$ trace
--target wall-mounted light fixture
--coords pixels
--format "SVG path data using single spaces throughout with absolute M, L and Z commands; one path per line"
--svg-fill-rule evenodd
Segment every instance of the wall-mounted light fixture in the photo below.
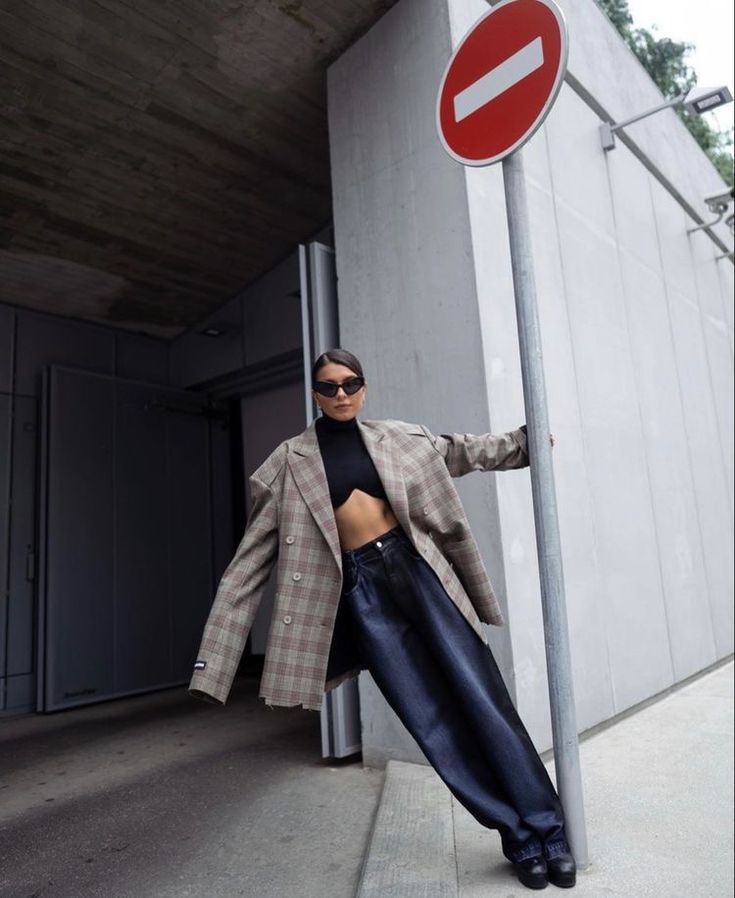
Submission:
M 691 113 L 701 115 L 727 103 L 732 102 L 733 98 L 729 90 L 726 86 L 715 88 L 694 88 L 688 93 L 684 102 L 685 108 Z
M 612 123 L 606 122 L 601 124 L 600 131 L 602 148 L 607 152 L 615 147 L 615 132 L 631 124 L 665 109 L 680 105 L 684 105 L 689 112 L 700 115 L 732 101 L 732 96 L 728 87 L 723 86 L 715 88 L 692 88 L 688 93 L 679 95 L 666 102 L 637 115 L 618 123 Z

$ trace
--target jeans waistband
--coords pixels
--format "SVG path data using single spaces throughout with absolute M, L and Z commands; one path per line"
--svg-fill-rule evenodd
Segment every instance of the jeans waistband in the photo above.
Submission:
M 354 549 L 342 551 L 342 556 L 343 562 L 357 562 L 373 555 L 379 555 L 384 546 L 392 542 L 411 542 L 401 525 L 398 525 L 384 533 L 379 535 L 360 546 Z

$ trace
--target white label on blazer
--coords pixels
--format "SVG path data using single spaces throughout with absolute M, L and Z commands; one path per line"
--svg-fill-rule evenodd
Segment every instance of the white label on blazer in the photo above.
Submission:
M 205 668 L 207 662 L 202 660 L 197 660 L 194 665 L 194 669 L 198 669 L 201 670 Z

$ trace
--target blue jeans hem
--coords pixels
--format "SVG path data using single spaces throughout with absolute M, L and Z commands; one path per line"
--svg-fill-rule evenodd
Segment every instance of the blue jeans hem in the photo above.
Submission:
M 570 847 L 565 838 L 547 843 L 544 848 L 544 854 L 547 859 L 551 859 L 563 854 L 571 853 Z
M 533 857 L 542 856 L 547 859 L 551 859 L 563 854 L 572 853 L 566 838 L 558 839 L 548 842 L 543 847 L 541 841 L 537 839 L 531 840 L 524 845 L 520 850 L 507 852 L 506 857 L 512 862 L 518 862 Z
M 527 843 L 519 850 L 510 852 L 506 855 L 511 862 L 513 863 L 533 857 L 541 856 L 543 852 L 541 842 L 538 840 L 532 840 Z

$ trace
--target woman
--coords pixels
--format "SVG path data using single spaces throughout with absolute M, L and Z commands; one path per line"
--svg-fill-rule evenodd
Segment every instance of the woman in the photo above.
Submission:
M 511 701 L 487 643 L 481 621 L 501 625 L 504 621 L 452 479 L 473 470 L 503 470 L 528 466 L 525 427 L 502 435 L 443 434 L 436 437 L 423 426 L 392 420 L 361 422 L 357 417 L 365 401 L 367 386 L 360 361 L 348 351 L 336 348 L 319 356 L 312 369 L 312 395 L 323 414 L 299 436 L 282 442 L 250 478 L 253 503 L 247 530 L 219 585 L 188 691 L 205 699 L 225 702 L 270 569 L 278 559 L 276 595 L 260 692 L 268 704 L 319 709 L 323 693 L 365 668 L 450 790 L 484 827 L 499 830 L 503 850 L 524 886 L 574 886 L 577 871 L 565 835 L 562 808 L 551 781 Z

